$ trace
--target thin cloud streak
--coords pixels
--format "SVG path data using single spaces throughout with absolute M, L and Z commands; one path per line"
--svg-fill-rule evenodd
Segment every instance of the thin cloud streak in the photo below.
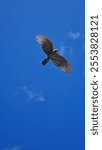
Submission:
M 68 38 L 72 38 L 74 40 L 78 39 L 80 36 L 81 35 L 80 32 L 75 32 L 69 31 L 67 34 Z
M 57 52 L 61 55 L 66 57 L 67 55 L 70 59 L 70 56 L 72 59 L 73 51 L 73 47 L 71 46 L 66 46 L 63 44 L 62 43 L 59 49 L 59 52 Z
M 44 102 L 45 100 L 45 98 L 42 91 L 35 88 L 33 87 L 35 86 L 29 86 L 31 85 L 27 86 L 21 86 L 20 88 L 20 92 L 24 92 L 27 97 L 28 101 L 30 101 L 34 100 L 38 102 Z
M 64 55 L 65 51 L 65 46 L 63 45 L 61 45 L 59 49 L 59 53 L 60 55 Z
M 24 147 L 22 146 L 16 145 L 18 146 L 9 147 L 11 148 L 5 148 L 1 150 L 24 150 Z

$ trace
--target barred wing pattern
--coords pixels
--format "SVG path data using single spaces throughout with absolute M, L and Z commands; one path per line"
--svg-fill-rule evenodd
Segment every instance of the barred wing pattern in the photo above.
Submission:
M 66 59 L 62 56 L 58 55 L 56 50 L 53 50 L 53 46 L 50 40 L 46 37 L 42 35 L 38 35 L 37 34 L 36 39 L 40 45 L 41 45 L 43 50 L 47 55 L 47 58 L 41 63 L 44 65 L 51 59 L 54 64 L 66 73 L 69 73 L 70 71 L 70 66 Z
M 36 39 L 38 42 L 42 47 L 43 51 L 47 54 L 49 54 L 49 51 L 50 53 L 53 49 L 53 47 L 51 41 L 47 40 L 49 39 L 42 35 L 38 35 L 37 34 Z
M 61 56 L 56 53 L 54 53 L 51 55 L 51 59 L 54 64 L 66 73 L 69 73 L 70 71 L 70 65 L 66 60 L 65 58 Z

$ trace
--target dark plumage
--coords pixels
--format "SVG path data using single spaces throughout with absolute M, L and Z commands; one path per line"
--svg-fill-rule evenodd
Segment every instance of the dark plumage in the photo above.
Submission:
M 44 60 L 42 63 L 44 65 L 50 60 L 52 60 L 53 63 L 62 70 L 66 73 L 69 73 L 70 71 L 70 66 L 66 59 L 62 56 L 61 57 L 58 53 L 57 55 L 57 50 L 55 50 L 54 51 L 53 46 L 50 40 L 44 36 L 42 35 L 38 35 L 37 34 L 36 39 L 38 42 L 42 47 L 43 51 L 47 54 L 47 58 L 45 59 Z

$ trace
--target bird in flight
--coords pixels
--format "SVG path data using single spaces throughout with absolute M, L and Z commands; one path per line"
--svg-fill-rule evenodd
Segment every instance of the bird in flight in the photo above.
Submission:
M 58 67 L 66 73 L 69 73 L 70 71 L 70 65 L 66 59 L 62 56 L 61 56 L 58 54 L 57 53 L 58 50 L 54 49 L 53 48 L 52 42 L 46 37 L 42 35 L 38 35 L 37 34 L 36 39 L 41 46 L 44 52 L 46 53 L 47 57 L 48 58 L 45 58 L 42 62 L 43 66 L 44 65 L 50 60 Z

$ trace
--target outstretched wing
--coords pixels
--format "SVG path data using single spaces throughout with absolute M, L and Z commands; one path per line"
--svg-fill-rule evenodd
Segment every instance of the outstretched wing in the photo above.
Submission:
M 54 53 L 51 55 L 51 59 L 54 64 L 66 73 L 69 73 L 70 71 L 70 65 L 65 58 L 61 56 L 56 53 Z
M 53 50 L 53 47 L 51 41 L 47 40 L 49 39 L 42 35 L 38 35 L 37 34 L 36 39 L 38 42 L 42 47 L 43 51 L 47 54 L 49 54 L 49 52 Z

